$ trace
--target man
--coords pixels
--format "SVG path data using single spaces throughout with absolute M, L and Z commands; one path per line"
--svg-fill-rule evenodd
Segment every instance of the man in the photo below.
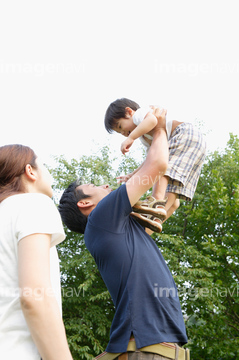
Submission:
M 142 226 L 130 216 L 132 208 L 142 195 L 154 185 L 165 172 L 167 168 L 168 151 L 166 134 L 165 130 L 156 125 L 151 146 L 146 159 L 141 169 L 114 192 L 106 185 L 96 187 L 92 184 L 84 184 L 72 183 L 65 191 L 60 201 L 59 210 L 66 225 L 73 231 L 84 233 L 84 237 L 86 246 L 94 258 L 103 279 L 110 293 L 115 306 L 115 315 L 112 323 L 109 342 L 105 352 L 99 356 L 102 360 L 117 359 L 142 359 L 189 359 L 187 351 L 180 347 L 187 343 L 187 338 L 181 309 L 174 281 L 170 272 L 158 248 L 152 238 L 147 234 Z M 164 111 L 156 117 L 160 120 L 166 115 Z M 162 153 L 159 159 L 158 153 Z

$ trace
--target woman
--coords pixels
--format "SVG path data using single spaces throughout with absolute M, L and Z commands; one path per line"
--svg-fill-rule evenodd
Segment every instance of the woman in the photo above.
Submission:
M 59 214 L 52 200 L 51 176 L 45 167 L 30 148 L 22 145 L 7 145 L 0 148 L 0 349 L 1 359 L 8 360 L 16 359 L 21 360 L 52 360 L 73 360 L 68 347 L 61 315 L 61 301 L 59 263 L 55 246 L 64 240 L 65 236 Z

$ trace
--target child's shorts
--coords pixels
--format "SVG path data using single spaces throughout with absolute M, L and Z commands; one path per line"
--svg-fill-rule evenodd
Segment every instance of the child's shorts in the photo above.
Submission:
M 165 175 L 170 177 L 166 192 L 176 193 L 179 199 L 192 200 L 196 189 L 202 167 L 206 154 L 206 143 L 201 132 L 194 128 L 192 124 L 188 123 L 183 123 L 176 127 L 169 140 L 169 161 L 168 168 Z

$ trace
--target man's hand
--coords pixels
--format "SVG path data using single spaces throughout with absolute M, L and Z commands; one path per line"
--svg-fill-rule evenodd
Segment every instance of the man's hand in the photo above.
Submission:
M 133 175 L 131 172 L 130 174 L 124 175 L 123 175 L 116 177 L 117 181 L 117 183 L 124 183 L 128 181 L 132 176 Z
M 129 149 L 132 145 L 134 141 L 131 137 L 127 137 L 125 141 L 121 144 L 121 152 L 125 155 L 128 151 L 129 153 Z
M 157 119 L 158 121 L 158 123 L 154 129 L 155 130 L 157 128 L 162 128 L 166 130 L 166 120 L 167 110 L 159 107 L 153 106 L 150 107 L 154 110 L 153 113 Z

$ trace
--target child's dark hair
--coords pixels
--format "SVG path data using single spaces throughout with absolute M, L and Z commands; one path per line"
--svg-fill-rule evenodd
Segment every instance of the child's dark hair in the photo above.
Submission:
M 112 133 L 114 127 L 119 119 L 125 117 L 125 111 L 126 107 L 130 107 L 131 109 L 135 111 L 139 109 L 139 105 L 135 102 L 129 99 L 125 98 L 121 98 L 116 100 L 110 104 L 106 112 L 104 121 L 106 130 L 110 133 Z

